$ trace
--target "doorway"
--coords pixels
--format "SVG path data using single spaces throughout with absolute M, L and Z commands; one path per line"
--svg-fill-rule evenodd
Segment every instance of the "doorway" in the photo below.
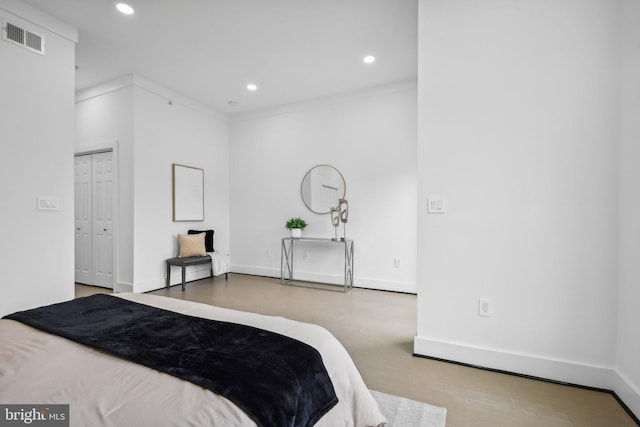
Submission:
M 75 221 L 74 225 L 75 241 L 75 281 L 79 283 L 113 289 L 114 285 L 113 231 L 114 225 L 114 167 L 112 150 L 98 153 L 79 155 L 74 158 L 74 169 Z

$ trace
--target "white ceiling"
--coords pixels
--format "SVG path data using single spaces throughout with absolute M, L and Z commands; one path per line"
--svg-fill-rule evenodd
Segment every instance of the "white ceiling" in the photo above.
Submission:
M 125 16 L 115 10 L 115 0 L 23 0 L 31 5 L 79 29 L 79 41 L 76 52 L 76 90 L 82 90 L 127 74 L 136 74 L 227 114 L 234 114 L 372 87 L 414 78 L 417 74 L 417 0 L 124 0 L 137 10 L 133 16 Z M 375 64 L 365 65 L 361 58 L 371 53 L 377 57 Z M 245 87 L 249 81 L 260 86 L 257 92 L 248 92 Z M 239 104 L 232 108 L 228 101 L 235 101 Z

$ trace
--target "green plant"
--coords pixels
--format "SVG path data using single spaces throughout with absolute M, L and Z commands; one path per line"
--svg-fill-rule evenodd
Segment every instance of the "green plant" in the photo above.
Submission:
M 307 226 L 307 224 L 305 220 L 299 217 L 295 217 L 297 218 L 292 218 L 287 221 L 284 227 L 290 230 L 294 228 L 298 228 L 303 229 Z

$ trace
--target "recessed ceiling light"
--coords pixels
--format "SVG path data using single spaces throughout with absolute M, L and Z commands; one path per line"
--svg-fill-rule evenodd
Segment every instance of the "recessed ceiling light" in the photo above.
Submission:
M 238 106 L 240 104 L 237 101 L 231 100 L 229 102 L 228 100 L 228 105 L 232 107 Z
M 258 89 L 257 85 L 253 84 L 247 84 L 246 88 L 248 89 L 246 90 L 252 91 L 256 91 Z
M 371 64 L 371 63 L 375 62 L 376 58 L 374 56 L 370 55 L 363 57 L 363 62 L 367 64 Z
M 130 5 L 123 3 L 118 3 L 116 6 L 117 10 L 124 14 L 128 15 L 132 15 L 135 11 L 134 10 Z

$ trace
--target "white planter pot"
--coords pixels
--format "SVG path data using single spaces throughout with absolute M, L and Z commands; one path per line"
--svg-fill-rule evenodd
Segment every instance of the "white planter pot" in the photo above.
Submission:
M 291 232 L 291 237 L 294 238 L 300 238 L 302 234 L 302 229 L 300 228 L 294 228 L 290 230 Z

